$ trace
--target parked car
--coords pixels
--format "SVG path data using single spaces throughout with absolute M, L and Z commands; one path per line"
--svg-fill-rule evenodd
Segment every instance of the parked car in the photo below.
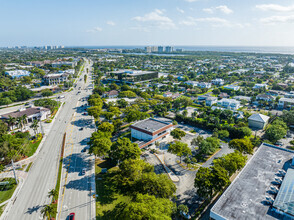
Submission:
M 85 128 L 82 127 L 78 130 L 83 130 Z
M 81 172 L 82 175 L 85 175 L 86 171 L 86 168 L 83 168 Z
M 68 217 L 69 220 L 75 220 L 75 213 L 70 213 Z

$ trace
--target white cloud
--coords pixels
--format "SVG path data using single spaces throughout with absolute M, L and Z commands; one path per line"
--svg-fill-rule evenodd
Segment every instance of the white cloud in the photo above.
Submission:
M 214 11 L 212 8 L 204 8 L 203 10 L 204 12 L 212 14 Z
M 219 11 L 225 14 L 229 14 L 233 13 L 233 9 L 232 11 L 228 6 L 224 5 L 220 5 L 220 6 L 208 8 L 204 8 L 203 10 L 204 12 L 212 14 L 213 13 Z
M 89 30 L 86 31 L 89 32 L 93 32 L 91 33 L 97 32 L 101 32 L 103 29 L 99 27 L 95 27 Z
M 187 2 L 195 2 L 199 0 L 197 0 L 184 0 Z
M 186 12 L 184 10 L 177 7 L 176 10 L 181 13 L 182 13 L 182 14 Z
M 115 22 L 111 21 L 107 21 L 106 23 L 111 26 L 115 26 L 116 25 Z
M 284 6 L 276 4 L 263 4 L 259 5 L 256 5 L 256 8 L 263 11 L 267 11 L 284 12 L 289 12 L 294 11 L 294 5 L 286 6 Z
M 180 22 L 181 25 L 190 26 L 195 26 L 198 24 L 202 23 L 206 23 L 213 27 L 235 27 L 242 28 L 250 26 L 250 24 L 248 23 L 240 24 L 242 23 L 233 22 L 229 21 L 229 20 L 217 17 L 210 17 L 198 18 L 188 17 L 187 19 Z
M 135 20 L 139 22 L 147 23 L 154 27 L 157 27 L 163 29 L 173 29 L 176 27 L 173 21 L 168 17 L 164 15 L 165 10 L 163 10 L 155 9 L 155 10 L 142 16 L 138 16 L 133 18 L 133 20 Z
M 286 23 L 294 23 L 294 15 L 290 15 L 288 16 L 272 16 L 260 19 L 261 22 L 265 24 L 269 24 Z
M 189 17 L 185 20 L 183 20 L 179 22 L 180 25 L 191 26 L 196 26 L 197 24 L 195 20 L 195 18 L 191 17 Z

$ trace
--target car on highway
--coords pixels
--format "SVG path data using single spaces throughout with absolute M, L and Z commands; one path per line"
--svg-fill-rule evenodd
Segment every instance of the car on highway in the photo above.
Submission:
M 68 220 L 75 220 L 75 213 L 70 213 L 68 217 Z

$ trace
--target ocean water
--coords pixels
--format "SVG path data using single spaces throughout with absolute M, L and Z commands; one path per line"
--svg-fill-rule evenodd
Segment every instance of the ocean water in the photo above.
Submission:
M 185 51 L 205 51 L 226 52 L 236 52 L 257 53 L 269 53 L 288 54 L 294 54 L 294 47 L 265 47 L 267 46 L 260 47 L 254 46 L 250 47 L 246 46 L 174 46 L 174 49 L 182 49 Z M 143 49 L 146 47 L 144 46 L 82 46 L 80 47 L 91 49 L 137 49 L 135 48 Z

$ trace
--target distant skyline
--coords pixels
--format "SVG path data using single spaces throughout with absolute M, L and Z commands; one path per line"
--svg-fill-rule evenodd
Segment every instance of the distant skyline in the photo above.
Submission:
M 294 46 L 294 2 L 289 0 L 248 0 L 244 1 L 228 0 L 147 0 L 143 1 L 133 0 L 58 0 L 43 1 L 37 0 L 0 0 L 1 11 L 0 16 L 1 33 L 0 38 L 0 47 L 13 46 L 23 46 L 61 45 L 68 46 L 103 46 L 160 45 L 176 45 L 183 46 L 187 45 L 204 46 Z

